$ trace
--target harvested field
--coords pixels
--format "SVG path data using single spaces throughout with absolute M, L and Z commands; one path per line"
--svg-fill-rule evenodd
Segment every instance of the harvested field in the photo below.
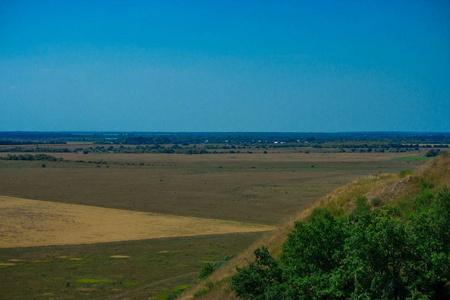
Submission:
M 25 247 L 51 245 L 66 245 L 135 240 L 167 237 L 190 236 L 209 234 L 219 234 L 243 232 L 252 232 L 272 230 L 272 227 L 231 221 L 167 215 L 79 205 L 25 199 L 13 197 L 0 196 L 0 248 Z
M 102 160 L 108 162 L 122 162 L 149 163 L 157 165 L 165 165 L 180 164 L 183 166 L 199 166 L 217 163 L 228 163 L 232 162 L 236 165 L 251 163 L 267 163 L 272 166 L 281 163 L 306 162 L 366 162 L 385 161 L 390 159 L 414 157 L 419 154 L 410 152 L 402 153 L 308 153 L 310 154 L 281 151 L 281 153 L 276 152 L 265 154 L 260 153 L 212 154 L 195 155 L 177 154 L 156 154 L 148 153 L 138 154 L 116 153 L 118 154 L 103 153 L 99 154 L 95 153 L 84 154 L 80 152 L 76 153 L 61 153 L 43 152 L 43 153 L 67 160 L 80 161 L 97 161 Z M 0 157 L 4 157 L 10 154 L 28 154 L 25 152 L 0 152 Z
M 102 207 L 172 215 L 261 223 L 272 225 L 278 224 L 287 218 L 294 212 L 305 208 L 315 199 L 360 176 L 405 170 L 412 170 L 424 162 L 416 161 L 395 161 L 391 159 L 412 154 L 400 153 L 365 153 L 305 154 L 299 153 L 277 154 L 242 154 L 202 155 L 150 154 L 81 154 L 69 153 L 60 155 L 67 159 L 84 161 L 80 163 L 72 162 L 44 162 L 46 167 L 42 168 L 43 161 L 0 161 L 0 194 L 15 197 L 47 201 L 98 206 Z M 96 164 L 95 161 L 106 162 Z

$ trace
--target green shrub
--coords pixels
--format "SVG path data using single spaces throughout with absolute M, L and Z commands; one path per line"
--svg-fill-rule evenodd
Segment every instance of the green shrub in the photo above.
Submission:
M 388 207 L 373 211 L 369 211 L 366 197 L 358 197 L 356 209 L 349 216 L 337 219 L 324 209 L 315 210 L 306 222 L 298 222 L 284 244 L 282 253 L 279 259 L 272 258 L 266 247 L 255 249 L 255 260 L 245 267 L 237 270 L 237 274 L 232 279 L 232 288 L 241 299 L 404 299 L 450 299 L 450 226 L 450 193 L 447 188 L 434 196 L 425 183 L 425 189 L 416 198 L 420 202 L 428 201 L 414 210 L 407 217 L 397 218 L 393 207 Z
M 402 178 L 408 175 L 411 175 L 412 173 L 412 171 L 408 170 L 403 170 L 399 172 L 399 176 Z
M 182 293 L 182 292 L 190 287 L 190 285 L 182 285 L 178 286 L 169 292 L 166 299 L 168 300 L 172 300 L 178 298 L 176 297 Z
M 425 178 L 421 178 L 420 181 L 420 185 L 422 190 L 428 189 L 432 189 L 434 186 L 433 182 L 430 180 Z
M 416 207 L 416 209 L 420 209 L 430 205 L 433 198 L 434 198 L 434 194 L 428 189 L 424 189 L 421 193 L 415 196 L 414 200 L 414 204 Z
M 207 294 L 208 293 L 208 289 L 204 288 L 202 289 L 201 289 L 194 293 L 193 298 L 194 296 L 194 299 Z
M 214 265 L 213 264 L 208 262 L 208 263 L 203 264 L 202 268 L 201 269 L 198 277 L 200 280 L 205 278 L 209 276 L 213 273 L 214 269 Z
M 367 197 L 363 196 L 358 196 L 356 200 L 356 206 L 354 210 L 353 214 L 365 214 L 370 212 L 370 206 L 368 202 Z
M 375 207 L 377 207 L 381 205 L 382 203 L 382 201 L 378 198 L 373 198 L 371 201 L 371 205 Z
M 207 293 L 213 289 L 214 285 L 215 284 L 211 281 L 207 281 L 205 284 L 206 287 L 202 289 L 201 289 L 194 293 L 193 298 L 194 296 L 194 299 L 207 294 Z

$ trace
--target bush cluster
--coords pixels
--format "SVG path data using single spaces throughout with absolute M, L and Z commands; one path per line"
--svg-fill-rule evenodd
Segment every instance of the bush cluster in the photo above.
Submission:
M 399 217 L 395 210 L 387 207 L 372 211 L 364 198 L 358 198 L 356 209 L 348 216 L 335 219 L 328 210 L 315 210 L 308 221 L 297 223 L 284 244 L 281 256 L 277 259 L 273 258 L 266 247 L 256 249 L 254 253 L 256 257 L 248 266 L 238 269 L 238 273 L 232 278 L 232 288 L 241 299 L 430 299 L 450 299 L 450 215 L 450 193 L 447 188 L 435 195 L 424 185 L 422 192 L 411 203 L 413 210 L 407 217 Z

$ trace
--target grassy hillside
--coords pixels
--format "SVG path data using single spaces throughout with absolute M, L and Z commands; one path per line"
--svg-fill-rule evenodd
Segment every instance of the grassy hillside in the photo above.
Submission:
M 220 298 L 237 299 L 230 288 L 231 278 L 236 272 L 236 267 L 244 267 L 254 259 L 254 250 L 263 245 L 267 246 L 270 253 L 275 258 L 279 257 L 282 251 L 282 246 L 286 239 L 287 234 L 293 229 L 296 221 L 306 220 L 314 209 L 319 208 L 327 209 L 335 217 L 345 216 L 352 212 L 356 206 L 356 199 L 361 196 L 365 197 L 372 211 L 388 206 L 396 211 L 398 218 L 406 217 L 414 207 L 413 202 L 424 190 L 428 193 L 437 193 L 446 186 L 450 186 L 450 155 L 448 153 L 437 157 L 427 163 L 421 168 L 415 172 L 403 171 L 396 174 L 381 174 L 377 176 L 366 176 L 337 189 L 316 202 L 307 209 L 302 211 L 275 231 L 267 234 L 242 253 L 236 257 L 223 267 L 217 270 L 210 276 L 191 289 L 181 295 L 181 299 L 216 299 Z

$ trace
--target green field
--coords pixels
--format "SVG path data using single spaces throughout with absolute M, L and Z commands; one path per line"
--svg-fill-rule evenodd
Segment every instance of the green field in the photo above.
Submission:
M 262 233 L 242 233 L 234 234 L 187 237 L 99 244 L 0 249 L 0 283 L 1 299 L 27 299 L 44 298 L 85 299 L 99 298 L 104 299 L 110 296 L 130 293 L 133 298 L 141 299 L 146 297 L 169 294 L 174 287 L 183 284 L 190 284 L 194 282 L 202 265 L 206 262 L 215 262 L 231 254 L 237 254 L 248 246 L 255 239 L 259 237 Z M 117 256 L 129 256 L 129 258 L 111 258 Z M 148 287 L 135 292 L 139 287 Z M 1 265 L 2 264 L 14 264 L 13 266 Z
M 391 159 L 394 161 L 403 161 L 407 162 L 416 161 L 426 161 L 430 159 L 431 158 L 424 155 L 417 155 L 415 156 L 410 156 L 396 157 Z

